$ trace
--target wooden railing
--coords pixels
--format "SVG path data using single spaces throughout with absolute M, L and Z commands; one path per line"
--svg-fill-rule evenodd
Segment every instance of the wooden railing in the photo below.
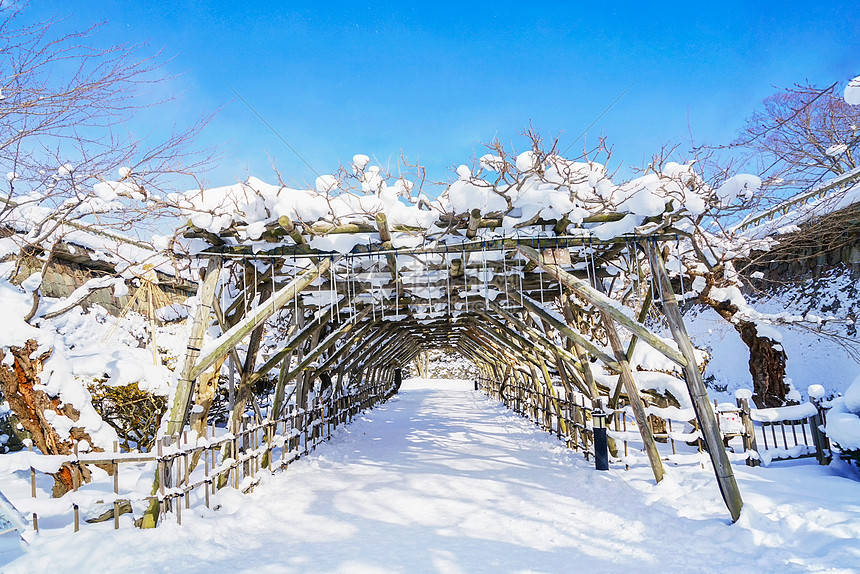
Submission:
M 115 444 L 113 453 L 102 452 L 47 456 L 31 452 L 3 455 L 6 461 L 22 461 L 20 471 L 30 472 L 30 500 L 12 500 L 31 519 L 34 530 L 40 530 L 40 512 L 47 512 L 47 521 L 42 519 L 42 528 L 80 530 L 82 523 L 113 521 L 113 528 L 134 524 L 132 517 L 153 500 L 158 500 L 162 519 L 172 513 L 180 524 L 183 511 L 198 505 L 212 506 L 211 496 L 221 488 L 231 487 L 244 492 L 252 491 L 260 482 L 262 476 L 284 470 L 290 463 L 311 452 L 337 428 L 391 395 L 391 384 L 379 382 L 342 396 L 325 400 L 315 398 L 305 411 L 289 404 L 286 414 L 277 420 L 254 422 L 245 417 L 236 433 L 230 433 L 223 427 L 206 427 L 203 436 L 194 436 L 185 431 L 176 443 L 170 437 L 157 441 L 153 453 L 118 453 Z M 57 499 L 38 498 L 37 483 L 54 480 L 48 475 L 64 463 L 79 467 L 99 467 L 107 471 L 112 487 L 104 479 L 81 485 L 76 483 L 72 491 Z M 156 493 L 143 493 L 137 490 L 135 476 L 152 476 L 157 473 L 159 485 Z
M 823 429 L 826 419 L 826 408 L 818 401 L 774 409 L 751 409 L 748 396 L 741 393 L 735 404 L 713 404 L 724 443 L 731 454 L 730 459 L 752 466 L 775 461 L 814 457 L 822 464 L 828 464 L 832 456 L 830 444 Z M 575 450 L 582 450 L 587 460 L 593 455 L 593 414 L 596 405 L 584 395 L 576 392 L 566 396 L 562 387 L 554 387 L 554 394 L 514 381 L 502 383 L 482 377 L 476 380 L 479 389 L 501 401 L 514 411 L 533 421 L 545 431 L 555 434 Z M 687 408 L 648 406 L 646 410 L 653 435 L 658 442 L 663 460 L 676 464 L 701 461 L 701 457 L 689 456 L 704 453 L 704 446 L 693 409 Z M 614 441 L 613 457 L 616 462 L 624 462 L 632 450 L 640 451 L 642 443 L 631 408 L 624 405 L 607 413 L 608 436 Z
M 559 387 L 557 394 L 553 395 L 545 391 L 538 392 L 518 381 L 499 382 L 485 377 L 479 377 L 476 381 L 478 389 L 500 400 L 512 410 L 534 422 L 542 429 L 556 435 L 572 449 L 582 452 L 587 460 L 593 456 L 593 435 L 592 412 L 594 408 L 590 399 L 583 394 L 574 392 L 567 397 Z

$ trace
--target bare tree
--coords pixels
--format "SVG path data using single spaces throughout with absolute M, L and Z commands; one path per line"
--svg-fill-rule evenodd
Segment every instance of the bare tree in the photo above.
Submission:
M 6 168 L 6 189 L 0 198 L 0 223 L 25 229 L 32 244 L 38 245 L 71 221 L 78 228 L 133 230 L 145 216 L 151 218 L 153 204 L 147 201 L 157 197 L 171 177 L 201 168 L 210 157 L 190 148 L 193 139 L 206 122 L 208 117 L 157 140 L 129 133 L 126 123 L 145 109 L 165 102 L 148 100 L 146 90 L 167 79 L 161 54 L 148 55 L 143 44 L 124 44 L 98 48 L 100 25 L 69 33 L 59 31 L 60 19 L 53 18 L 33 23 L 27 23 L 27 3 L 0 9 L 0 168 Z
M 193 140 L 209 118 L 204 117 L 185 128 L 174 128 L 167 136 L 137 136 L 126 125 L 144 110 L 166 102 L 153 100 L 151 88 L 168 79 L 161 53 L 150 54 L 143 43 L 101 46 L 100 24 L 75 32 L 63 32 L 58 17 L 32 23 L 26 3 L 1 3 L 0 8 L 0 173 L 6 174 L 0 200 L 0 228 L 18 241 L 21 249 L 18 259 L 35 258 L 44 274 L 59 244 L 71 233 L 82 230 L 90 237 L 109 236 L 105 249 L 123 242 L 146 248 L 146 243 L 120 235 L 126 232 L 141 231 L 142 224 L 157 222 L 161 195 L 178 176 L 189 175 L 205 166 L 212 154 L 192 149 Z M 49 422 L 60 414 L 76 421 L 84 405 L 68 404 L 38 388 L 40 366 L 52 353 L 51 349 L 34 358 L 36 342 L 24 341 L 8 350 L 14 358 L 14 367 L 0 371 L 0 390 L 43 454 L 68 454 L 77 440 L 90 440 L 82 428 L 74 427 L 70 438 L 62 439 Z M 64 467 L 56 476 L 55 494 L 61 494 L 74 484 L 73 471 Z M 31 287 L 34 307 L 24 320 L 38 319 L 39 291 Z M 78 478 L 87 480 L 86 471 Z M 0 355 L 9 358 L 4 348 Z
M 766 98 L 759 109 L 750 116 L 738 138 L 728 147 L 745 155 L 755 166 L 763 181 L 761 193 L 762 207 L 766 207 L 785 198 L 808 190 L 821 183 L 851 171 L 858 167 L 860 136 L 860 107 L 847 104 L 836 83 L 822 90 L 810 84 L 799 84 L 794 87 L 782 90 Z

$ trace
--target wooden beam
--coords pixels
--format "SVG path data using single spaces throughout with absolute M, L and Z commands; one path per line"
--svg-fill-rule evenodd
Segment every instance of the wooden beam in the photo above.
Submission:
M 173 403 L 168 413 L 167 436 L 178 437 L 189 413 L 194 393 L 194 378 L 189 377 L 199 353 L 203 335 L 208 327 L 211 314 L 211 306 L 214 299 L 222 262 L 220 258 L 209 258 L 206 273 L 202 282 L 198 287 L 198 298 L 200 302 L 195 313 L 186 349 L 184 364 L 178 381 Z M 142 520 L 142 528 L 154 528 L 158 522 L 160 507 L 160 503 L 157 497 L 150 500 Z M 160 473 L 156 471 L 152 491 L 154 495 L 158 490 L 161 478 Z
M 328 356 L 324 362 L 315 369 L 319 372 L 326 370 L 343 354 L 349 351 L 352 346 L 357 340 L 365 335 L 369 329 L 378 325 L 379 321 L 370 320 L 363 323 L 359 329 L 349 337 L 345 343 Z M 368 314 L 371 309 L 365 309 L 357 320 L 360 320 Z
M 337 307 L 337 303 L 330 306 L 323 312 L 313 319 L 298 333 L 294 335 L 290 341 L 280 348 L 254 373 L 248 379 L 249 384 L 254 384 L 263 376 L 278 365 L 284 357 L 293 352 L 303 343 L 326 325 Z
M 734 522 L 738 520 L 743 506 L 743 502 L 722 438 L 700 371 L 696 362 L 695 353 L 689 337 L 666 271 L 664 262 L 659 250 L 655 249 L 656 271 L 657 283 L 654 287 L 660 290 L 665 315 L 676 342 L 687 360 L 684 370 L 685 378 L 692 402 L 723 498 Z
M 514 315 L 508 312 L 500 305 L 491 301 L 491 307 L 506 319 L 511 322 L 523 332 L 529 334 L 534 338 L 541 342 L 546 349 L 552 353 L 554 359 L 564 359 L 573 365 L 578 372 L 584 372 L 585 367 L 580 360 L 565 349 L 559 346 L 543 334 L 528 325 Z M 580 391 L 591 398 L 596 398 L 598 395 L 597 388 L 592 382 L 591 387 L 584 381 L 574 377 L 574 383 Z
M 652 303 L 652 290 L 648 289 L 640 311 L 637 317 L 637 321 L 641 323 L 646 319 Z M 623 383 L 623 379 L 620 377 L 610 398 L 609 406 L 612 410 L 617 406 L 621 392 Z M 630 339 L 625 356 L 628 362 L 632 361 L 632 357 L 638 340 L 638 336 L 634 335 Z
M 299 373 L 309 366 L 316 358 L 330 347 L 342 336 L 351 329 L 355 327 L 356 323 L 350 321 L 343 324 L 336 329 L 331 333 L 312 350 L 304 356 L 301 362 L 286 375 L 286 380 L 290 381 Z M 365 316 L 370 310 L 366 309 L 362 312 Z
M 294 298 L 317 277 L 331 266 L 331 259 L 322 259 L 318 266 L 313 267 L 275 293 L 265 302 L 261 304 L 240 322 L 224 333 L 214 342 L 215 348 L 199 361 L 190 372 L 189 376 L 192 380 L 205 370 L 237 344 L 260 324 L 264 322 L 279 309 Z
M 608 313 L 602 311 L 602 324 L 615 354 L 618 363 L 621 368 L 620 377 L 624 381 L 625 388 L 643 443 L 656 482 L 660 482 L 665 474 L 657 447 L 645 410 L 644 404 L 641 398 L 619 336 L 611 318 Z
M 582 364 L 583 368 L 581 373 L 589 387 L 597 386 L 593 374 L 590 362 L 582 346 L 570 339 L 568 339 L 569 344 L 572 351 Z M 562 303 L 562 315 L 566 323 L 571 326 L 578 326 L 579 324 L 572 308 L 568 294 L 565 291 Z M 545 319 L 541 319 L 545 329 L 551 327 Z
M 359 354 L 369 349 L 373 350 L 384 344 L 391 336 L 390 332 L 394 327 L 394 322 L 383 322 L 386 323 L 381 326 L 366 339 L 347 352 L 348 354 L 336 365 L 336 370 L 341 372 L 347 368 L 351 368 L 359 359 Z
M 542 255 L 532 248 L 520 244 L 517 249 L 522 255 L 535 263 L 555 278 L 573 290 L 579 295 L 605 312 L 614 320 L 632 332 L 648 344 L 681 367 L 686 366 L 687 360 L 684 356 L 648 330 L 644 325 L 630 318 L 620 309 L 620 304 L 592 287 L 588 283 L 565 271 L 555 264 L 547 263 Z
M 464 251 L 461 258 L 453 259 L 450 266 L 449 273 L 450 277 L 459 277 L 465 274 L 469 259 L 469 251 Z M 470 211 L 470 216 L 465 233 L 467 240 L 475 238 L 481 222 L 481 210 L 476 208 Z
M 615 359 L 600 349 L 589 340 L 557 317 L 552 313 L 542 307 L 539 303 L 524 295 L 515 292 L 511 292 L 518 301 L 525 307 L 536 314 L 569 339 L 574 342 L 580 345 L 590 354 L 597 358 L 608 367 L 616 372 L 620 372 L 620 367 Z

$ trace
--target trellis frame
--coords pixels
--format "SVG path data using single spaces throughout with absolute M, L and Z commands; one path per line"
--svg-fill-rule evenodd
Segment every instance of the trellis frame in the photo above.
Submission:
M 734 521 L 739 517 L 742 501 L 716 429 L 713 412 L 661 258 L 651 270 L 652 290 L 660 290 L 660 304 L 680 353 L 642 323 L 652 303 L 648 295 L 634 320 L 621 310 L 618 303 L 592 286 L 608 274 L 604 267 L 619 252 L 646 241 L 655 245 L 676 239 L 675 235 L 623 236 L 601 241 L 589 233 L 545 235 L 534 231 L 547 223 L 536 220 L 530 233 L 511 237 L 479 236 L 502 223 L 498 217 L 484 217 L 474 208 L 464 218 L 447 221 L 450 242 L 411 248 L 395 248 L 392 233 L 422 233 L 419 229 L 391 226 L 384 214 L 377 214 L 371 222 L 334 225 L 293 221 L 284 217 L 267 227 L 263 239 L 271 243 L 263 250 L 236 244 L 230 231 L 218 236 L 190 227 L 185 235 L 206 239 L 213 245 L 201 255 L 218 262 L 270 260 L 270 276 L 263 275 L 260 281 L 272 281 L 275 271 L 291 261 L 311 260 L 313 267 L 276 292 L 290 297 L 275 298 L 239 313 L 243 304 L 235 299 L 228 310 L 240 317 L 203 359 L 193 354 L 200 337 L 189 342 L 181 384 L 171 411 L 168 433 L 178 433 L 189 412 L 195 378 L 226 353 L 236 354 L 236 345 L 254 328 L 297 297 L 319 278 L 326 290 L 344 298 L 326 311 L 302 302 L 302 314 L 315 311 L 319 320 L 314 327 L 297 328 L 290 339 L 253 372 L 244 373 L 241 380 L 254 382 L 280 366 L 277 395 L 282 402 L 286 384 L 295 378 L 298 402 L 313 378 L 333 372 L 333 392 L 345 392 L 344 382 L 359 386 L 368 381 L 391 380 L 393 369 L 404 366 L 425 349 L 446 348 L 463 354 L 494 378 L 520 377 L 554 393 L 550 370 L 554 370 L 565 388 L 575 389 L 590 397 L 606 396 L 611 406 L 623 395 L 633 408 L 656 481 L 664 473 L 629 361 L 637 341 L 649 345 L 682 368 L 721 491 Z M 312 248 L 315 234 L 374 233 L 379 240 L 357 245 L 344 261 L 349 265 L 374 258 L 376 270 L 348 276 L 349 284 L 338 278 L 332 261 L 341 255 Z M 612 350 L 604 349 L 572 325 L 566 298 L 573 294 L 596 312 L 600 320 L 584 318 L 606 333 Z M 427 283 L 425 288 L 445 293 L 436 299 L 420 294 L 425 285 L 405 283 L 401 259 L 423 259 L 425 271 L 446 271 L 447 278 Z M 579 251 L 592 250 L 593 278 L 546 259 L 542 252 Z M 619 376 L 616 389 L 599 390 L 592 375 L 592 358 Z M 201 303 L 214 298 L 215 288 L 205 280 L 201 285 Z M 618 221 L 624 214 L 600 214 L 582 223 Z M 192 337 L 207 323 L 207 309 L 201 304 Z M 541 302 L 549 291 L 551 301 L 561 294 L 561 314 Z M 632 335 L 625 351 L 616 324 Z M 499 291 L 492 300 L 485 295 L 491 284 Z M 483 292 L 465 292 L 476 283 L 482 284 Z M 492 282 L 487 276 L 476 278 L 487 270 L 498 274 Z M 384 299 L 378 303 L 367 299 L 370 291 Z M 291 355 L 297 364 L 292 368 L 283 361 Z M 487 260 L 487 253 L 501 254 L 501 259 Z M 444 303 L 441 315 L 431 307 Z M 543 274 L 553 279 L 547 290 Z M 478 252 L 482 261 L 473 263 Z M 387 277 L 381 284 L 374 278 Z

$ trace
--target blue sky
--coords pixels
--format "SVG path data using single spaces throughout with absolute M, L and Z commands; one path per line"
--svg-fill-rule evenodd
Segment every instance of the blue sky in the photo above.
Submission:
M 358 152 L 392 163 L 401 152 L 427 166 L 431 179 L 449 179 L 448 168 L 485 153 L 482 145 L 495 137 L 521 151 L 527 146 L 520 133 L 530 125 L 547 137 L 560 136 L 561 148 L 582 149 L 576 138 L 632 83 L 632 87 L 587 133 L 591 142 L 602 132 L 614 147 L 613 166 L 641 165 L 665 143 L 683 143 L 692 133 L 697 143 L 727 143 L 758 103 L 776 89 L 806 80 L 824 86 L 860 75 L 860 10 L 854 3 L 766 2 L 671 3 L 617 3 L 436 2 L 421 4 L 369 2 L 201 2 L 35 1 L 28 10 L 35 15 L 69 15 L 65 25 L 75 27 L 106 20 L 100 42 L 144 42 L 172 57 L 167 70 L 180 75 L 163 88 L 179 94 L 174 102 L 159 112 L 157 124 L 179 123 L 224 106 L 202 135 L 201 144 L 222 146 L 223 160 L 207 177 L 209 185 L 224 185 L 250 174 L 272 181 L 271 156 L 287 181 L 312 184 L 315 175 L 229 89 L 236 89 L 318 173 L 330 173 Z M 151 129 L 134 123 L 131 129 Z

